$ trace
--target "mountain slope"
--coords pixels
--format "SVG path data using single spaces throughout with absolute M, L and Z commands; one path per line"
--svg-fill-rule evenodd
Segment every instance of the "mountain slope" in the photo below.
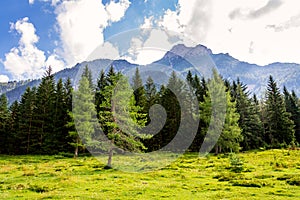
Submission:
M 199 73 L 202 75 L 208 75 L 211 71 L 212 67 L 216 67 L 222 76 L 227 79 L 235 80 L 239 77 L 242 82 L 248 85 L 249 90 L 262 97 L 265 90 L 268 78 L 272 74 L 281 89 L 285 84 L 289 90 L 295 90 L 296 94 L 300 96 L 300 88 L 298 87 L 300 84 L 300 65 L 293 63 L 273 63 L 265 66 L 261 66 L 244 62 L 234 58 L 228 54 L 213 54 L 211 50 L 201 44 L 194 47 L 186 47 L 183 43 L 175 46 L 169 51 L 159 60 L 145 66 L 140 67 L 147 70 L 142 71 L 142 77 L 145 78 L 150 75 L 165 80 L 167 76 L 173 69 L 185 75 L 189 69 L 190 70 L 195 73 Z M 79 78 L 75 76 L 82 74 L 77 70 L 82 70 L 84 65 L 88 65 L 92 72 L 94 82 L 102 69 L 108 69 L 110 65 L 114 66 L 116 70 L 125 73 L 131 73 L 138 65 L 130 63 L 125 60 L 116 60 L 100 59 L 81 63 L 74 66 L 73 68 L 65 69 L 55 74 L 55 78 L 57 81 L 60 77 L 65 81 L 69 76 L 71 79 L 73 84 L 76 85 Z M 10 103 L 16 100 L 18 100 L 28 86 L 30 87 L 37 86 L 40 82 L 40 80 L 35 80 L 30 82 L 23 84 L 16 88 L 6 92 L 8 98 Z

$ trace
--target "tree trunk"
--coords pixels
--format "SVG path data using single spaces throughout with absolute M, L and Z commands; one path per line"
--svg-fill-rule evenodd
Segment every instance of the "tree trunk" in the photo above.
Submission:
M 215 155 L 218 155 L 219 151 L 219 146 L 217 144 L 215 147 Z
M 78 156 L 78 149 L 79 143 L 79 139 L 77 136 L 76 141 L 76 145 L 74 155 L 75 160 Z
M 111 147 L 109 151 L 108 159 L 107 166 L 107 167 L 112 168 L 112 163 L 111 165 L 112 161 L 113 151 L 113 147 Z

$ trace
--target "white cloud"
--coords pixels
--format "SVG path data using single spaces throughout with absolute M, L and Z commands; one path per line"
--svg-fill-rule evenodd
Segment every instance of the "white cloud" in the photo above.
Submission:
M 149 64 L 162 58 L 164 54 L 180 41 L 179 39 L 170 40 L 171 37 L 177 36 L 179 35 L 174 35 L 168 31 L 160 29 L 154 28 L 156 29 L 143 29 L 139 32 L 141 36 L 133 37 L 131 40 L 130 49 L 129 47 L 128 54 L 124 55 L 124 59 L 128 60 L 130 62 L 144 65 Z M 141 26 L 144 27 L 144 25 Z
M 37 1 L 44 2 L 51 2 L 52 7 L 53 6 L 55 6 L 60 2 L 65 0 L 39 0 Z M 34 4 L 35 0 L 29 0 L 29 4 Z
M 117 3 L 112 1 L 105 5 L 99 0 L 38 0 L 42 2 L 51 2 L 51 5 L 54 6 L 57 23 L 56 27 L 60 37 L 60 41 L 56 42 L 57 48 L 47 57 L 44 51 L 38 49 L 36 45 L 40 39 L 35 32 L 36 31 L 34 26 L 27 17 L 24 18 L 11 25 L 11 30 L 16 31 L 20 36 L 19 45 L 11 49 L 5 56 L 5 60 L 1 61 L 5 67 L 12 75 L 14 79 L 31 79 L 40 77 L 43 74 L 45 67 L 51 65 L 54 72 L 58 71 L 64 68 L 65 64 L 70 67 L 78 62 L 85 61 L 96 48 L 102 45 L 104 52 L 96 58 L 109 58 L 113 59 L 119 56 L 118 49 L 107 42 L 104 45 L 104 38 L 103 33 L 104 29 L 112 23 L 121 20 L 124 16 L 126 11 L 130 5 L 130 0 L 121 0 Z M 33 4 L 35 0 L 29 0 L 29 4 Z
M 174 12 L 168 9 L 162 17 L 158 22 L 158 25 L 167 29 L 168 30 L 183 34 L 186 36 L 191 37 L 192 40 L 200 41 L 204 39 L 210 24 L 211 2 L 203 0 L 179 0 L 177 9 Z
M 227 52 L 238 59 L 263 65 L 276 61 L 283 62 L 295 62 L 300 63 L 300 58 L 298 54 L 300 43 L 299 37 L 300 33 L 299 16 L 300 12 L 299 8 L 300 4 L 297 0 L 284 1 L 274 0 L 250 0 L 234 0 L 222 1 L 214 0 L 210 1 L 182 0 L 178 0 L 178 7 L 176 11 L 167 10 L 158 22 L 158 25 L 169 30 L 181 33 L 198 43 L 206 45 L 216 53 L 223 52 Z
M 110 25 L 111 22 L 119 21 L 124 15 L 130 4 L 129 0 L 122 0 L 117 3 L 113 1 L 106 5 L 102 4 L 101 0 L 79 0 L 77 1 L 72 0 L 68 1 L 64 1 L 56 7 L 57 21 L 59 28 L 60 37 L 62 45 L 61 55 L 66 61 L 69 66 L 71 66 L 78 62 L 84 61 L 97 47 L 103 44 L 104 40 L 103 32 L 106 27 Z
M 129 8 L 130 4 L 131 4 L 129 0 L 121 0 L 117 3 L 113 1 L 112 1 L 108 4 L 105 7 L 106 10 L 109 16 L 111 22 L 116 22 L 122 19 L 122 18 L 125 14 L 126 10 Z
M 5 75 L 0 75 L 0 83 L 5 83 L 9 81 L 9 77 Z
M 150 17 L 147 18 L 146 16 L 144 19 L 144 23 L 139 27 L 142 29 L 150 28 L 154 26 L 154 16 L 150 16 Z
M 53 64 L 58 64 L 58 62 L 50 56 L 51 60 L 47 60 L 44 52 L 36 47 L 36 43 L 39 41 L 39 37 L 35 34 L 35 28 L 33 24 L 28 21 L 30 20 L 26 17 L 19 20 L 15 23 L 11 23 L 11 31 L 15 31 L 21 36 L 19 42 L 19 46 L 12 48 L 9 53 L 5 54 L 5 60 L 1 61 L 6 69 L 11 73 L 14 79 L 28 79 L 39 78 L 43 73 L 45 69 L 46 64 L 52 65 Z M 60 68 L 64 65 L 61 63 L 56 67 Z
M 114 46 L 109 42 L 104 42 L 103 44 L 98 46 L 86 59 L 86 61 L 90 61 L 101 58 L 111 59 L 113 60 L 118 59 L 120 58 L 118 48 Z

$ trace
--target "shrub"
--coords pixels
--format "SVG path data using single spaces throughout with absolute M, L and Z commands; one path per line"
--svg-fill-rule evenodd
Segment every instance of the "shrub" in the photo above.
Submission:
M 297 178 L 295 177 L 293 178 L 292 178 L 286 181 L 289 185 L 291 185 L 300 186 L 300 179 L 298 176 Z
M 229 157 L 230 161 L 230 170 L 236 173 L 238 173 L 242 172 L 244 168 L 243 166 L 243 162 L 235 153 L 231 153 Z

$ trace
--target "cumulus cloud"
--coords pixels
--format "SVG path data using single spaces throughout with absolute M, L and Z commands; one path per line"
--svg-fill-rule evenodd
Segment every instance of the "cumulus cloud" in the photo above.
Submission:
M 5 83 L 9 81 L 9 77 L 5 75 L 0 75 L 0 83 Z
M 127 0 L 121 0 L 117 3 L 113 1 L 112 1 L 108 4 L 105 7 L 106 10 L 108 14 L 110 22 L 116 22 L 120 20 L 121 20 L 125 13 L 125 12 L 129 7 L 131 3 Z
M 144 30 L 144 34 L 146 34 L 146 38 L 140 37 L 136 37 L 132 38 L 131 43 L 131 45 L 128 51 L 128 53 L 124 58 L 133 63 L 142 64 L 144 65 L 149 64 L 162 58 L 165 53 L 172 48 L 175 43 L 170 42 L 168 33 L 166 31 L 158 29 L 153 29 L 151 30 Z M 141 34 L 143 34 L 143 30 L 141 30 Z
M 299 1 L 295 0 L 286 1 L 270 0 L 260 1 L 262 0 L 236 0 L 220 1 L 216 0 L 206 1 L 199 1 L 179 0 L 176 11 L 167 10 L 161 18 L 157 22 L 158 25 L 169 30 L 182 33 L 187 37 L 199 44 L 202 44 L 212 49 L 214 53 L 229 53 L 240 60 L 263 65 L 278 61 L 281 62 L 295 62 L 300 63 L 300 59 L 297 54 L 300 41 L 297 36 L 300 32 Z M 240 14 L 232 14 L 235 11 Z M 239 19 L 243 20 L 231 20 L 234 19 Z
M 37 0 L 43 2 L 50 3 L 54 8 L 56 16 L 56 29 L 60 37 L 60 41 L 56 41 L 56 47 L 50 55 L 46 56 L 44 51 L 36 47 L 39 39 L 34 26 L 27 17 L 19 20 L 15 23 L 11 23 L 11 31 L 17 32 L 20 36 L 19 44 L 11 49 L 5 56 L 5 58 L 2 62 L 6 70 L 9 71 L 14 79 L 29 79 L 39 78 L 44 71 L 46 66 L 51 66 L 55 72 L 63 69 L 66 65 L 70 67 L 77 63 L 88 59 L 105 58 L 109 58 L 113 59 L 119 56 L 118 49 L 108 42 L 104 43 L 103 31 L 107 27 L 123 18 L 130 4 L 130 0 L 120 0 L 119 2 L 111 1 L 104 5 L 101 0 Z M 89 56 L 98 46 L 103 47 L 101 55 Z M 35 0 L 29 0 L 29 4 L 34 4 Z
M 247 12 L 243 13 L 243 9 L 239 8 L 236 9 L 232 11 L 229 15 L 230 18 L 233 19 L 241 17 L 244 18 L 253 19 L 258 18 L 264 15 L 266 15 L 271 12 L 275 10 L 281 6 L 283 2 L 280 0 L 269 0 L 266 5 L 265 5 L 262 7 L 255 10 L 250 10 Z
M 168 30 L 183 34 L 190 37 L 194 40 L 202 40 L 206 37 L 207 31 L 210 25 L 210 18 L 212 10 L 211 9 L 211 1 L 199 0 L 179 0 L 177 9 L 175 11 L 167 10 L 164 15 L 158 23 L 162 27 L 166 28 Z
M 61 2 L 56 8 L 57 20 L 62 48 L 60 52 L 62 57 L 66 60 L 67 64 L 71 66 L 76 63 L 83 61 L 99 46 L 103 44 L 104 41 L 103 30 L 113 22 L 120 21 L 131 3 L 127 0 L 122 0 L 117 3 L 113 1 L 105 5 L 102 4 L 101 0 L 71 0 Z
M 114 46 L 114 45 L 109 42 L 104 42 L 103 44 L 98 46 L 86 59 L 86 61 L 96 60 L 97 59 L 102 58 L 109 59 L 113 60 L 118 59 L 120 58 L 119 53 L 119 52 L 118 48 Z
M 21 36 L 19 41 L 19 45 L 11 49 L 9 53 L 5 54 L 5 60 L 2 62 L 6 70 L 8 70 L 12 75 L 14 79 L 29 79 L 36 78 L 40 77 L 43 73 L 45 69 L 46 64 L 50 65 L 55 64 L 56 69 L 61 69 L 64 63 L 59 63 L 59 66 L 57 60 L 53 59 L 53 56 L 49 56 L 50 60 L 47 60 L 44 52 L 36 47 L 36 43 L 39 41 L 39 37 L 35 33 L 36 31 L 34 25 L 30 23 L 28 17 L 19 20 L 15 23 L 11 23 L 11 31 L 15 31 Z

